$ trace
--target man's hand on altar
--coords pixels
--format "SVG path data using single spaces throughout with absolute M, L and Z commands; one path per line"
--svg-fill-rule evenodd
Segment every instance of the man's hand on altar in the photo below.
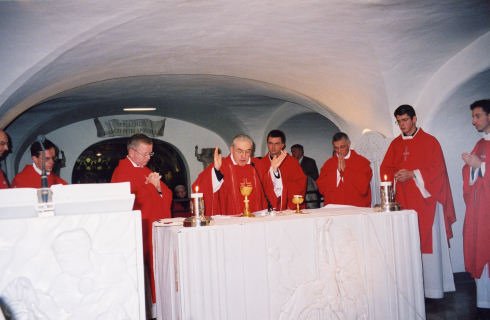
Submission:
M 479 158 L 479 157 L 473 154 L 467 153 L 463 153 L 462 156 L 463 161 L 469 166 L 475 169 L 477 169 L 481 167 L 481 165 L 482 161 Z
M 216 147 L 214 151 L 214 168 L 218 171 L 220 170 L 222 163 L 222 156 L 220 152 L 218 147 Z
M 274 171 L 278 171 L 277 170 L 280 166 L 287 155 L 287 154 L 283 149 L 280 154 L 278 156 L 274 156 L 272 160 L 271 161 L 271 166 Z
M 150 183 L 150 184 L 154 185 L 158 192 L 161 192 L 160 182 L 161 176 L 160 174 L 156 172 L 151 172 L 146 178 L 145 182 L 146 184 Z

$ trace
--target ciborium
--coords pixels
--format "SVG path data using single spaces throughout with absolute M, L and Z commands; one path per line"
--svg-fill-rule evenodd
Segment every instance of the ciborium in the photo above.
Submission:
M 244 195 L 244 206 L 243 215 L 241 216 L 248 217 L 254 217 L 254 215 L 250 212 L 248 195 L 249 197 L 253 190 L 253 189 L 252 185 L 246 181 L 240 184 L 240 192 L 243 197 Z
M 303 213 L 300 209 L 300 203 L 301 205 L 304 201 L 304 197 L 301 195 L 293 195 L 292 202 L 292 203 L 296 205 L 296 209 L 295 213 L 299 214 Z

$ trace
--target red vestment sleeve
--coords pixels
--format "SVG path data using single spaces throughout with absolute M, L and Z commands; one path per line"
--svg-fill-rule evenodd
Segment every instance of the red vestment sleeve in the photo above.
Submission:
M 3 171 L 1 169 L 0 172 L 0 189 L 5 189 L 9 188 L 9 185 L 7 180 L 5 176 Z

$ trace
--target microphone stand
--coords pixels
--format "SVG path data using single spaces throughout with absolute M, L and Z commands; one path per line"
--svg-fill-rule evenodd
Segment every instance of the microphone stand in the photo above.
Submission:
M 49 202 L 49 187 L 47 173 L 46 168 L 45 149 L 44 145 L 45 137 L 41 135 L 37 137 L 37 141 L 40 143 L 41 151 L 41 201 L 45 204 Z
M 264 194 L 267 204 L 267 210 L 270 214 L 273 210 L 273 207 L 265 191 L 265 188 L 263 184 L 262 180 L 258 171 L 256 167 L 254 162 L 251 161 L 250 164 L 254 169 L 257 175 L 261 186 L 262 192 Z
M 39 135 L 36 140 L 36 141 L 40 143 L 41 151 L 41 188 L 37 190 L 38 203 L 36 209 L 39 217 L 45 217 L 54 216 L 54 205 L 52 202 L 52 192 L 49 188 L 46 166 L 45 146 L 44 145 L 45 141 L 45 137 L 43 135 Z

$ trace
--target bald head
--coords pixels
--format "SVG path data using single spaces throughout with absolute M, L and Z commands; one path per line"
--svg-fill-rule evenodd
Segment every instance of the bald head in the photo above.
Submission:
M 3 156 L 9 149 L 9 142 L 7 134 L 2 130 L 0 128 L 0 156 Z

